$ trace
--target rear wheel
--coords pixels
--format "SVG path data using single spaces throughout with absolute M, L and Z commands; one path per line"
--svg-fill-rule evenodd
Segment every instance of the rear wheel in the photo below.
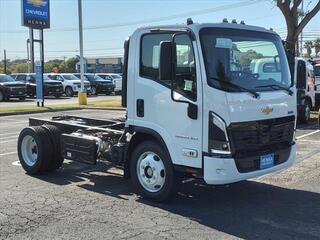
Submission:
M 300 118 L 300 122 L 303 123 L 308 123 L 308 122 L 310 119 L 311 109 L 311 105 L 309 100 L 306 100 L 304 103 L 302 113 L 301 111 Z
M 146 141 L 137 146 L 132 155 L 130 166 L 132 181 L 136 190 L 142 195 L 147 198 L 156 201 L 161 202 L 169 199 L 176 193 L 177 181 L 176 173 L 174 171 L 172 163 L 170 157 L 166 151 L 166 150 L 157 143 L 152 141 Z
M 23 129 L 20 134 L 18 140 L 18 154 L 20 162 L 22 166 L 27 173 L 34 174 L 47 170 L 51 161 L 51 157 L 52 153 L 51 143 L 48 135 L 45 130 L 38 126 L 35 127 L 28 127 Z
M 51 144 L 53 151 L 51 160 L 48 166 L 48 171 L 54 171 L 58 169 L 62 166 L 64 159 L 62 156 L 61 151 L 61 145 L 60 138 L 61 134 L 60 130 L 56 126 L 50 125 L 42 125 L 41 127 L 45 130 L 50 137 Z
M 74 96 L 74 92 L 72 88 L 70 87 L 66 87 L 65 92 L 67 97 L 73 97 Z

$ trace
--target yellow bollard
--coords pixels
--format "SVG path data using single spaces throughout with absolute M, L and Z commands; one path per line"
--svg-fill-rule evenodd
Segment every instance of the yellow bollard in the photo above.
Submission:
M 79 92 L 78 95 L 79 105 L 87 105 L 87 93 L 85 92 Z

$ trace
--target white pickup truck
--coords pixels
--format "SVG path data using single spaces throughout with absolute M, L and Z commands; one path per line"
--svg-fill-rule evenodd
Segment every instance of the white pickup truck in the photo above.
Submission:
M 25 171 L 31 174 L 58 169 L 66 159 L 94 164 L 99 160 L 109 161 L 123 168 L 125 178 L 132 182 L 135 190 L 147 198 L 156 201 L 163 201 L 174 195 L 182 179 L 191 177 L 203 179 L 207 184 L 227 184 L 267 174 L 288 167 L 295 162 L 296 146 L 294 137 L 296 116 L 296 89 L 290 77 L 288 62 L 280 37 L 274 32 L 263 28 L 234 23 L 194 24 L 190 19 L 186 25 L 172 25 L 138 28 L 125 43 L 124 66 L 122 93 L 122 106 L 127 108 L 126 119 L 108 121 L 77 116 L 58 116 L 51 119 L 30 118 L 28 127 L 21 131 L 18 141 L 18 152 L 20 161 Z M 262 76 L 250 70 L 250 64 L 257 59 L 275 57 L 279 64 L 280 78 L 275 78 L 267 74 Z
M 64 89 L 64 94 L 65 92 L 66 96 L 71 97 L 80 92 L 81 88 L 81 80 L 72 74 L 68 73 L 50 73 L 48 74 L 44 74 L 47 76 L 51 79 L 54 80 L 56 80 L 61 81 Z M 85 90 L 87 93 L 91 93 L 91 89 L 90 82 L 88 81 L 84 81 L 84 86 Z

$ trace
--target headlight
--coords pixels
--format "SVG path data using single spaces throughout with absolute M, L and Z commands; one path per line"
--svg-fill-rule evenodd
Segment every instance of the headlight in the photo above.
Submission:
M 226 129 L 226 125 L 223 119 L 211 112 L 209 116 L 209 140 L 208 145 L 209 149 L 209 153 L 220 154 L 231 154 L 229 141 L 228 138 Z

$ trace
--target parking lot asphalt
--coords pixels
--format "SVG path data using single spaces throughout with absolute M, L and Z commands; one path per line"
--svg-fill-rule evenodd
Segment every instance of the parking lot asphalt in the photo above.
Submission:
M 315 121 L 309 125 L 300 125 L 296 135 L 298 147 L 297 160 L 294 166 L 286 170 L 250 180 L 226 186 L 208 186 L 199 181 L 184 183 L 179 193 L 171 202 L 164 204 L 152 203 L 142 199 L 133 193 L 129 181 L 122 178 L 120 170 L 105 163 L 100 163 L 94 166 L 66 161 L 61 169 L 54 173 L 32 176 L 27 175 L 19 165 L 16 150 L 17 137 L 21 129 L 26 126 L 28 116 L 24 115 L 0 117 L 0 239 L 239 239 L 320 239 L 320 133 L 317 129 Z M 121 117 L 124 113 L 120 111 L 79 110 L 62 113 L 104 119 Z M 49 117 L 58 113 L 44 113 L 31 115 L 39 117 Z
M 37 105 L 36 100 L 37 99 L 31 98 L 26 98 L 25 100 L 11 99 L 7 101 L 3 102 L 0 102 L 0 110 L 1 108 L 20 107 L 26 107 L 35 106 Z M 46 97 L 45 102 L 45 106 L 49 106 L 65 104 L 76 104 L 79 102 L 77 96 L 71 97 L 67 97 L 63 96 L 60 98 L 50 97 Z M 100 101 L 105 100 L 120 100 L 121 97 L 116 95 L 99 95 L 95 96 L 88 96 L 88 102 Z

